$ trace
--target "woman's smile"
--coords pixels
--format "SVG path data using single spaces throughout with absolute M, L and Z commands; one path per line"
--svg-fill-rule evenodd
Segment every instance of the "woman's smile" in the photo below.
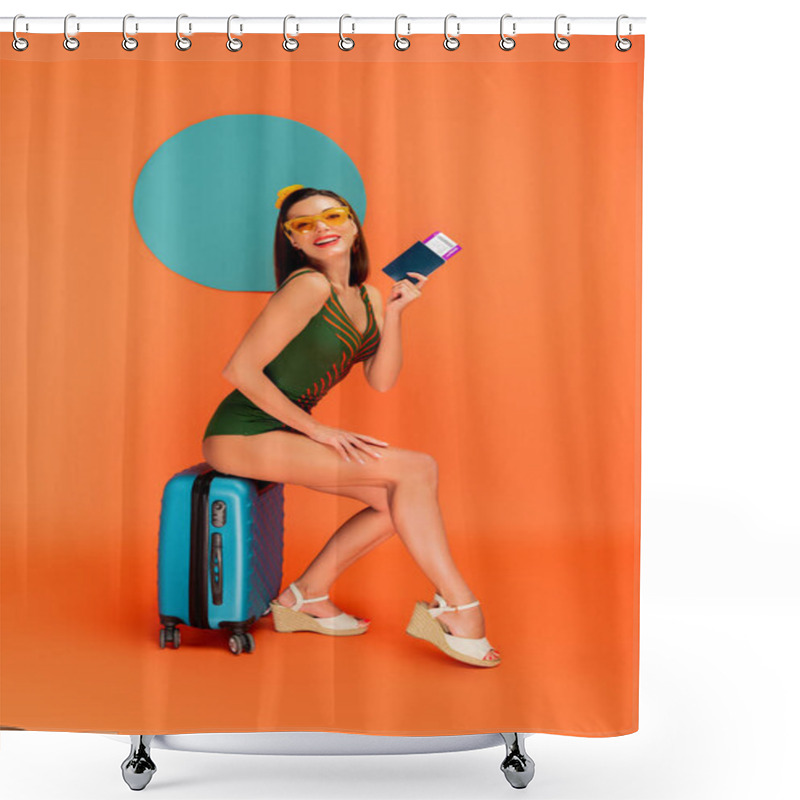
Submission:
M 324 247 L 338 241 L 340 237 L 337 235 L 327 234 L 314 241 L 314 244 L 319 247 Z

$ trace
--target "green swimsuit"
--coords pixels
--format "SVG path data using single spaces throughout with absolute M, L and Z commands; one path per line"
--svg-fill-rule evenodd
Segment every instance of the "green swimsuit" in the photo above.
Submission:
M 363 334 L 358 331 L 339 300 L 331 283 L 331 295 L 321 309 L 309 321 L 304 329 L 292 339 L 276 357 L 263 368 L 263 372 L 293 402 L 308 413 L 329 390 L 346 376 L 354 364 L 369 359 L 377 352 L 380 336 L 366 289 L 362 284 L 360 291 L 367 310 L 367 326 Z M 237 389 L 223 399 L 209 422 L 203 438 L 219 434 L 253 435 L 274 430 L 295 430 L 278 419 L 266 413 Z M 297 275 L 317 271 L 309 268 L 290 275 L 281 285 L 278 291 Z

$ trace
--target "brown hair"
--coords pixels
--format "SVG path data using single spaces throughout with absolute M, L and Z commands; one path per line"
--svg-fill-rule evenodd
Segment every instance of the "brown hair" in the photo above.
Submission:
M 310 196 L 321 195 L 333 198 L 338 204 L 348 208 L 357 227 L 357 234 L 351 249 L 349 285 L 361 286 L 369 275 L 369 257 L 366 243 L 358 216 L 348 202 L 334 191 L 303 187 L 286 196 L 280 208 L 276 225 L 274 245 L 274 262 L 276 289 L 280 286 L 289 274 L 300 267 L 316 268 L 308 259 L 305 253 L 292 245 L 285 232 L 283 226 L 292 205 Z

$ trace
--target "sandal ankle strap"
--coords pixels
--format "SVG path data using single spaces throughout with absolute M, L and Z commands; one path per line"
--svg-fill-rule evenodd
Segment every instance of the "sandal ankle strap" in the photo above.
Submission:
M 434 597 L 438 605 L 429 609 L 432 616 L 437 616 L 444 612 L 462 610 L 477 606 L 480 604 L 477 600 L 467 604 L 453 607 L 448 605 L 445 599 L 439 594 L 435 592 Z
M 302 594 L 293 581 L 289 587 L 295 596 L 297 602 L 292 606 L 292 610 L 298 611 L 304 603 L 309 603 L 328 599 L 330 595 L 326 594 L 325 596 L 305 599 Z

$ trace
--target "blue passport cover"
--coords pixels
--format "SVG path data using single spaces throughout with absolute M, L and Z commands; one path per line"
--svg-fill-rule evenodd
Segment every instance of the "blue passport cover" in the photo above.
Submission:
M 424 275 L 429 275 L 440 266 L 445 263 L 445 259 L 439 256 L 423 243 L 418 241 L 383 268 L 384 272 L 396 281 L 408 278 L 411 282 L 416 283 L 416 279 L 408 275 L 408 272 L 418 272 Z

